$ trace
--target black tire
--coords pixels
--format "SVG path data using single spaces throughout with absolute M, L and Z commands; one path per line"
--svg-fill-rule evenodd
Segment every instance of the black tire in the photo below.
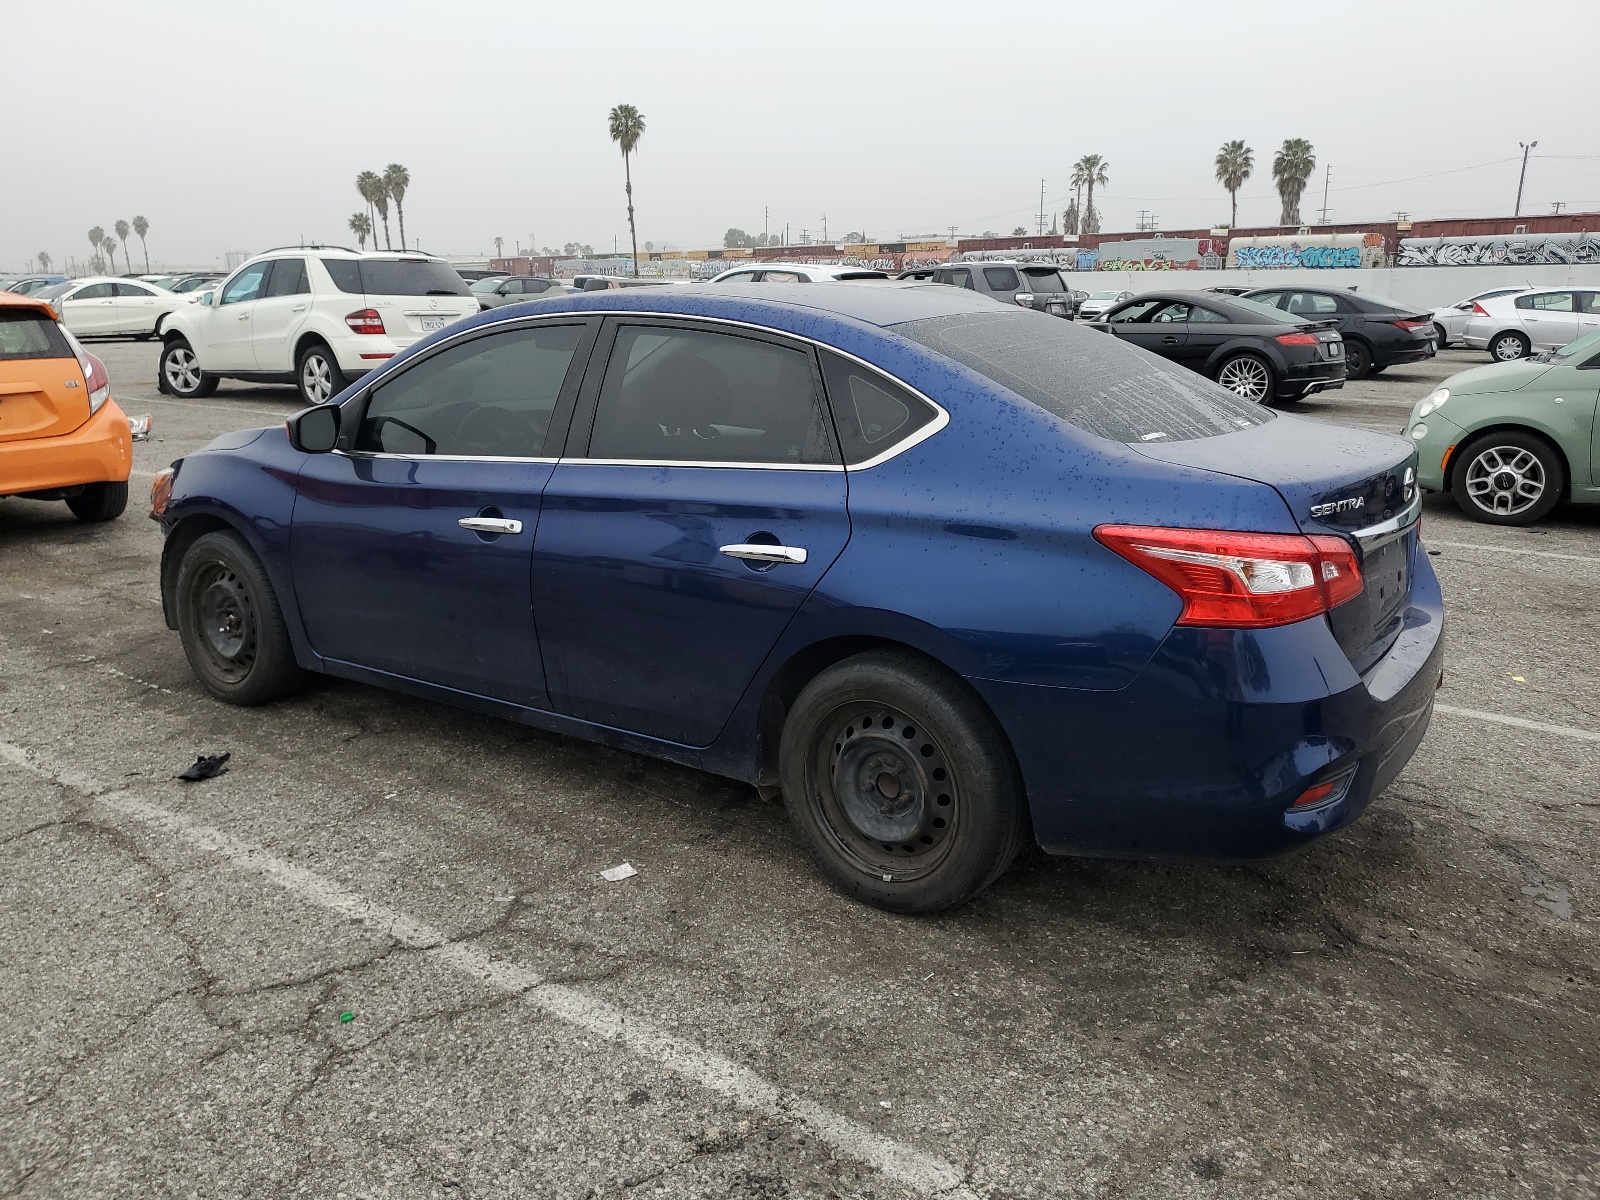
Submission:
M 1539 435 L 1519 429 L 1486 434 L 1473 440 L 1460 450 L 1452 465 L 1451 492 L 1459 508 L 1470 517 L 1484 523 L 1513 526 L 1529 525 L 1543 518 L 1562 500 L 1567 484 L 1565 463 L 1555 447 Z
M 1346 338 L 1346 358 L 1347 380 L 1359 380 L 1368 375 L 1373 370 L 1373 355 L 1371 349 L 1363 342 Z
M 818 867 L 845 894 L 890 911 L 917 915 L 959 906 L 991 884 L 1012 863 L 1029 831 L 1024 792 L 1007 742 L 986 709 L 943 668 L 908 652 L 880 651 L 854 656 L 823 671 L 801 691 L 784 723 L 778 766 L 786 807 Z
M 1380 365 L 1373 365 L 1367 372 L 1368 376 L 1374 376 L 1379 375 L 1388 369 L 1389 364 L 1384 364 Z
M 114 482 L 101 482 L 87 485 L 82 493 L 65 499 L 69 510 L 81 521 L 95 523 L 111 521 L 122 515 L 126 508 L 129 495 L 129 485 L 127 481 Z
M 348 381 L 340 368 L 332 351 L 323 343 L 313 342 L 303 349 L 296 363 L 296 381 L 301 395 L 307 406 L 325 403 L 344 388 Z
M 1260 404 L 1270 403 L 1276 396 L 1277 378 L 1272 365 L 1259 355 L 1248 353 L 1230 355 L 1217 365 L 1214 380 L 1243 399 Z
M 200 398 L 214 394 L 219 378 L 200 369 L 197 357 L 187 340 L 179 336 L 167 342 L 163 348 L 158 367 L 158 384 L 161 391 L 184 398 Z
M 1498 362 L 1514 361 L 1527 356 L 1531 353 L 1531 342 L 1526 335 L 1515 331 L 1502 331 L 1489 342 L 1487 349 L 1492 359 Z
M 1434 329 L 1436 337 L 1436 350 L 1442 350 L 1448 348 L 1450 344 L 1445 330 L 1443 326 L 1435 322 Z
M 242 706 L 260 705 L 289 695 L 303 686 L 308 677 L 295 661 L 282 613 L 267 574 L 247 544 L 236 533 L 219 531 L 203 534 L 185 553 L 179 567 L 176 585 L 177 624 L 186 655 L 199 682 L 216 698 Z

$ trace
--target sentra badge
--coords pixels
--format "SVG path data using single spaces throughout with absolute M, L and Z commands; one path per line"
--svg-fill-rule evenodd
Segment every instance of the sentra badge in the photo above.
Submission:
M 1365 506 L 1365 497 L 1353 497 L 1311 506 L 1310 516 L 1319 517 L 1356 510 Z

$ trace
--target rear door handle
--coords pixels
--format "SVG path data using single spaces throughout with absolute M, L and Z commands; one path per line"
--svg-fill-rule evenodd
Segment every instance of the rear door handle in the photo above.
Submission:
M 719 547 L 722 554 L 742 560 L 771 563 L 790 564 L 804 564 L 807 560 L 807 551 L 803 548 L 763 544 L 734 544 Z
M 291 311 L 295 313 L 298 313 L 306 311 L 307 305 L 299 305 L 293 307 Z
M 1162 338 L 1163 344 L 1167 344 L 1174 345 L 1179 343 L 1179 338 L 1176 336 L 1169 335 Z
M 478 517 L 469 517 L 458 520 L 458 524 L 461 528 L 481 533 L 502 534 L 521 534 L 524 525 L 520 520 L 500 518 Z

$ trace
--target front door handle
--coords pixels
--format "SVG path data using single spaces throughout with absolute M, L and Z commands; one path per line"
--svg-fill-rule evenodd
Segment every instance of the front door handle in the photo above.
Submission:
M 807 560 L 807 551 L 803 548 L 764 544 L 733 544 L 720 547 L 720 552 L 725 555 L 743 560 L 779 564 L 804 564 Z
M 246 313 L 237 317 L 237 321 L 246 321 L 250 319 L 250 314 Z
M 500 518 L 480 517 L 469 517 L 458 520 L 458 524 L 461 528 L 480 533 L 499 534 L 521 534 L 524 525 L 520 520 Z
M 1162 338 L 1163 344 L 1174 345 L 1179 343 L 1179 338 L 1176 336 L 1169 335 Z

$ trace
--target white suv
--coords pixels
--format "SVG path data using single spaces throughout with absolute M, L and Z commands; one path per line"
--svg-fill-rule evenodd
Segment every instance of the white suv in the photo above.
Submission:
M 427 335 L 481 309 L 462 277 L 443 260 L 421 254 L 361 253 L 341 248 L 303 246 L 278 249 L 256 256 L 163 322 L 158 384 L 162 391 L 184 397 L 210 395 L 221 378 L 296 384 L 308 405 L 325 402 L 356 378 Z

